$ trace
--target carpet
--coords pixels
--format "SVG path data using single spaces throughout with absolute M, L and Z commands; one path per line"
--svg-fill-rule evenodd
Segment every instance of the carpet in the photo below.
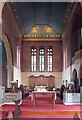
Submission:
M 24 99 L 23 100 L 21 105 L 20 106 L 21 112 L 22 110 L 21 114 L 20 119 L 24 119 L 27 118 L 25 119 L 29 118 L 29 120 L 31 119 L 35 119 L 38 120 L 39 117 L 39 120 L 41 119 L 44 120 L 45 117 L 46 120 L 50 119 L 48 118 L 53 119 L 57 119 L 55 118 L 59 119 L 64 118 L 64 119 L 71 118 L 69 119 L 73 118 L 74 114 L 77 113 L 80 115 L 80 105 L 67 105 L 67 106 L 63 104 L 61 100 L 58 97 L 55 102 L 55 107 L 53 107 L 53 103 L 52 98 L 51 96 L 37 96 L 36 99 L 36 104 L 34 108 L 33 106 L 33 102 L 29 96 Z M 9 111 L 14 111 L 15 109 L 15 105 L 3 105 L 2 108 L 2 113 L 3 119 L 4 117 L 8 112 Z M 47 117 L 48 119 L 46 119 Z

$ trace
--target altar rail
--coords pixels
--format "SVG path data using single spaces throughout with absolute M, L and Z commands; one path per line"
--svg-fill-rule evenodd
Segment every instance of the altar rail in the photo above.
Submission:
M 37 86 L 43 85 L 44 86 L 51 86 L 55 87 L 55 76 L 49 75 L 51 76 L 46 76 L 42 75 L 36 76 L 31 75 L 30 77 L 29 75 L 29 88 L 31 88 Z

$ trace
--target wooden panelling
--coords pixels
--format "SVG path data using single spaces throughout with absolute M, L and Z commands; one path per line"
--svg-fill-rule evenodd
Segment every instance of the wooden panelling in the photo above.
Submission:
M 29 88 L 32 87 L 36 86 L 35 85 L 35 77 L 34 76 L 30 76 L 29 79 Z
M 29 76 L 29 88 L 33 88 L 33 87 L 38 85 L 49 86 L 54 86 L 55 88 L 55 76 L 51 76 L 53 75 L 49 76 L 40 75 L 38 76 Z

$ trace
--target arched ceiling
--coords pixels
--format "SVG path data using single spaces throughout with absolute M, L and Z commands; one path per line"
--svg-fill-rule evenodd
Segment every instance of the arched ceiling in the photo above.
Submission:
M 56 33 L 60 34 L 61 35 L 62 35 L 64 28 L 65 25 L 64 21 L 64 17 L 68 3 L 66 2 L 17 2 L 13 4 L 14 8 L 14 11 L 16 16 L 21 29 L 22 34 L 24 34 L 28 33 L 28 32 L 31 28 L 37 24 L 40 25 L 46 25 L 46 24 L 52 27 Z

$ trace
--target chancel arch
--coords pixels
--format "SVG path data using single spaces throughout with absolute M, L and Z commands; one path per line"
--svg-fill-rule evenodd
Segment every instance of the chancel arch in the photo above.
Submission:
M 7 37 L 5 34 L 3 34 L 2 39 L 3 42 L 5 47 L 7 59 L 6 67 L 7 69 L 7 87 L 10 87 L 11 86 L 10 82 L 12 81 L 12 76 L 13 78 L 12 74 L 13 70 L 12 65 L 12 57 L 10 45 Z

